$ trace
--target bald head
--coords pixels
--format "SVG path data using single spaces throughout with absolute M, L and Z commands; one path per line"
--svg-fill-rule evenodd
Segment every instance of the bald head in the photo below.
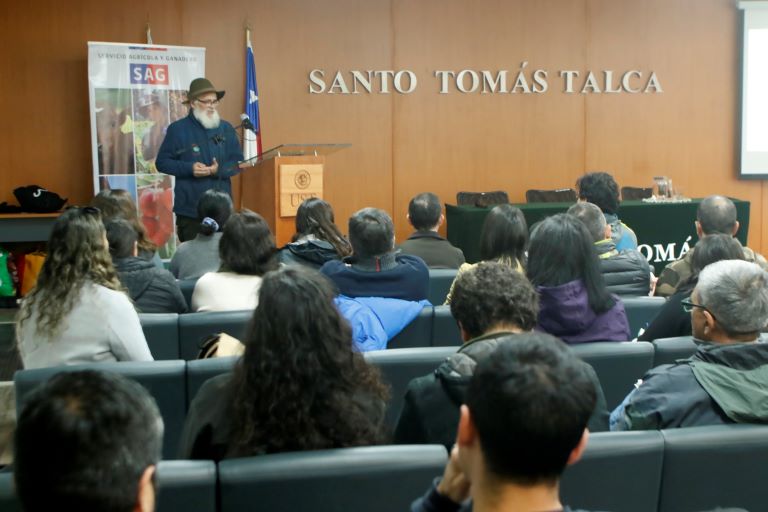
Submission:
M 697 219 L 700 235 L 724 234 L 733 236 L 738 229 L 738 225 L 736 208 L 734 204 L 729 198 L 719 195 L 712 195 L 702 200 L 697 211 Z

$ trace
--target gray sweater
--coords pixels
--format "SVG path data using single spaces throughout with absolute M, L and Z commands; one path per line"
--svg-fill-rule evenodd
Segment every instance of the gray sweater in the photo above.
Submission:
M 218 271 L 221 265 L 219 255 L 219 243 L 222 233 L 218 232 L 211 235 L 205 235 L 199 234 L 192 240 L 183 243 L 179 245 L 171 261 L 169 270 L 178 279 L 196 279 L 208 272 L 214 272 Z

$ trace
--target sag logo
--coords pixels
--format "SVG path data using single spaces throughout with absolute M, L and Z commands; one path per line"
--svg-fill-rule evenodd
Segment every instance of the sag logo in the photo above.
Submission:
M 157 84 L 168 85 L 168 65 L 154 64 L 130 64 L 130 83 L 135 84 Z
M 294 178 L 294 182 L 297 188 L 302 189 L 306 189 L 311 183 L 311 177 L 308 171 L 304 170 L 301 170 L 296 173 Z

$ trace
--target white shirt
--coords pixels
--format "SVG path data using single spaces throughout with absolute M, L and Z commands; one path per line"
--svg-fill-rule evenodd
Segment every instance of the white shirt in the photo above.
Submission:
M 192 297 L 191 309 L 196 312 L 209 311 L 225 311 L 254 310 L 258 303 L 258 294 L 262 281 L 262 277 L 258 276 L 239 274 L 228 272 L 209 272 L 200 277 L 195 286 Z

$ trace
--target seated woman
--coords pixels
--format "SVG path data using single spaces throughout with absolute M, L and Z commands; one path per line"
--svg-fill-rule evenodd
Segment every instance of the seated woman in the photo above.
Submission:
M 221 264 L 219 272 L 208 272 L 198 280 L 193 291 L 191 309 L 195 311 L 222 311 L 253 310 L 258 303 L 258 292 L 262 282 L 262 276 L 269 271 L 277 268 L 276 251 L 274 240 L 267 223 L 260 215 L 247 210 L 231 216 L 225 226 L 219 245 Z
M 568 343 L 578 343 L 598 341 L 628 341 L 630 337 L 628 322 L 623 304 L 618 297 L 609 293 L 600 270 L 598 257 L 585 224 L 575 217 L 567 214 L 558 214 L 547 218 L 533 227 L 529 244 L 527 276 L 540 294 L 540 307 L 537 328 L 558 337 Z
M 525 252 L 528 241 L 528 228 L 524 215 L 520 209 L 509 204 L 496 205 L 488 214 L 483 224 L 480 239 L 480 255 L 481 261 L 495 261 L 510 266 L 523 274 L 526 260 Z M 457 276 L 472 267 L 477 264 L 464 263 L 459 267 Z M 453 283 L 445 300 L 446 305 L 450 304 L 453 288 Z
M 92 207 L 79 208 L 75 207 L 64 212 L 54 223 L 48 245 L 48 252 L 35 287 L 22 303 L 17 322 L 17 340 L 24 367 L 35 368 L 73 364 L 112 361 L 148 361 L 153 359 L 148 347 L 135 309 L 122 287 L 112 264 L 104 228 L 99 211 Z
M 286 266 L 265 276 L 259 293 L 260 299 L 244 340 L 245 352 L 232 373 L 214 377 L 204 384 L 192 402 L 182 436 L 180 456 L 184 458 L 219 460 L 228 457 L 238 457 L 281 452 L 370 445 L 382 442 L 382 426 L 387 394 L 376 369 L 365 362 L 362 356 L 352 350 L 350 327 L 333 304 L 334 293 L 330 282 L 320 274 L 298 266 Z
M 196 279 L 208 272 L 214 272 L 220 268 L 219 245 L 224 226 L 232 213 L 233 207 L 232 200 L 228 194 L 218 190 L 210 189 L 201 196 L 197 206 L 197 211 L 200 222 L 200 231 L 194 239 L 181 243 L 178 247 L 171 260 L 169 270 L 178 279 Z
M 123 189 L 106 189 L 100 191 L 91 201 L 91 206 L 100 210 L 102 218 L 105 223 L 114 219 L 123 219 L 127 221 L 133 226 L 137 233 L 138 257 L 152 262 L 159 268 L 164 268 L 162 261 L 157 254 L 157 247 L 148 237 L 147 232 L 138 215 L 137 207 L 132 197 L 128 191 Z
M 707 266 L 718 261 L 732 259 L 745 260 L 744 250 L 739 241 L 731 235 L 721 234 L 703 236 L 696 244 L 692 257 L 692 275 L 684 282 L 679 285 L 676 292 L 670 297 L 644 332 L 637 339 L 641 341 L 652 341 L 656 339 L 692 335 L 691 313 L 684 310 L 681 302 L 689 298 L 698 282 L 699 273 Z
M 287 264 L 300 264 L 319 269 L 326 261 L 341 259 L 352 254 L 352 249 L 350 244 L 341 233 L 334 221 L 334 214 L 330 204 L 320 198 L 311 198 L 306 200 L 299 206 L 295 220 L 296 230 L 291 242 L 280 249 L 280 262 Z

